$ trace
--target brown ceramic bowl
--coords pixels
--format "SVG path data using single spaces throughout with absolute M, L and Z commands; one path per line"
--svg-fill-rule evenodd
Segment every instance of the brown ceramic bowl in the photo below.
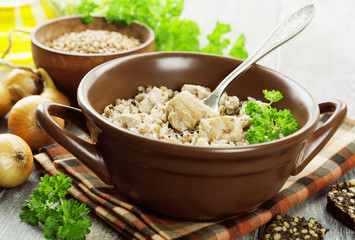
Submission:
M 321 149 L 338 128 L 346 115 L 346 105 L 337 99 L 316 103 L 307 91 L 295 82 L 283 75 L 268 68 L 256 65 L 229 86 L 227 90 L 230 95 L 236 95 L 243 100 L 250 96 L 263 100 L 262 89 L 273 89 L 281 91 L 285 98 L 274 106 L 280 109 L 289 108 L 300 125 L 300 129 L 295 133 L 282 139 L 271 142 L 239 147 L 221 148 L 189 146 L 161 141 L 135 134 L 112 124 L 101 116 L 104 107 L 119 98 L 127 99 L 137 95 L 137 86 L 148 85 L 164 86 L 178 90 L 184 83 L 199 84 L 214 89 L 221 80 L 239 64 L 241 60 L 220 56 L 194 53 L 174 52 L 156 52 L 117 59 L 101 65 L 88 73 L 79 85 L 77 98 L 80 109 L 48 103 L 38 106 L 37 117 L 39 123 L 53 138 L 81 160 L 104 180 L 113 183 L 121 193 L 145 208 L 175 218 L 194 220 L 207 220 L 223 218 L 253 210 L 269 199 L 279 191 L 289 177 L 299 173 Z M 48 114 L 56 115 L 70 121 L 91 134 L 95 144 L 85 142 L 57 125 Z M 320 114 L 328 111 L 334 112 L 324 126 L 316 130 Z
M 155 43 L 155 36 L 153 31 L 147 26 L 136 21 L 131 25 L 122 27 L 115 24 L 106 22 L 104 17 L 94 17 L 94 22 L 90 24 L 86 24 L 82 23 L 79 16 L 68 16 L 66 17 L 60 17 L 46 22 L 36 27 L 31 34 L 31 40 L 32 52 L 35 65 L 45 69 L 53 79 L 57 87 L 75 100 L 77 88 L 82 78 L 93 68 L 107 61 L 117 58 L 138 53 L 150 52 L 154 51 Z M 123 34 L 137 38 L 142 44 L 138 47 L 130 50 L 107 54 L 88 54 L 72 53 L 56 50 L 43 45 L 49 40 L 57 38 L 65 33 L 76 32 L 80 32 L 87 29 L 98 30 L 117 31 Z

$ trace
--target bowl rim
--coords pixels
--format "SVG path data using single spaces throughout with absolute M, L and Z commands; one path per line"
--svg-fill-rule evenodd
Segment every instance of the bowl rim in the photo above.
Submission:
M 147 25 L 137 21 L 133 21 L 132 25 L 133 24 L 139 25 L 146 29 L 149 33 L 149 37 L 146 41 L 142 43 L 137 47 L 126 50 L 120 51 L 113 53 L 100 53 L 96 54 L 90 53 L 75 53 L 63 51 L 48 47 L 39 41 L 36 37 L 37 32 L 48 25 L 65 20 L 76 19 L 80 19 L 81 15 L 71 15 L 69 16 L 62 16 L 48 20 L 36 26 L 30 33 L 31 43 L 40 48 L 52 53 L 65 55 L 69 56 L 80 57 L 102 57 L 115 56 L 124 55 L 136 52 L 147 47 L 155 41 L 155 34 L 153 30 Z M 94 19 L 104 19 L 104 16 L 93 16 Z
M 170 154 L 173 150 L 175 155 L 184 156 L 188 155 L 193 156 L 201 156 L 202 153 L 207 153 L 203 155 L 206 159 L 215 160 L 216 156 L 215 154 L 225 154 L 227 159 L 235 159 L 234 153 L 242 154 L 240 156 L 249 156 L 251 152 L 260 151 L 263 155 L 274 152 L 277 149 L 284 149 L 288 147 L 304 140 L 314 131 L 318 124 L 319 120 L 319 109 L 318 105 L 308 91 L 302 86 L 290 78 L 279 72 L 255 63 L 254 67 L 263 69 L 275 73 L 281 77 L 298 85 L 313 101 L 313 109 L 309 109 L 310 116 L 304 126 L 294 133 L 281 139 L 275 140 L 268 142 L 248 145 L 227 147 L 201 146 L 169 142 L 141 135 L 115 125 L 99 114 L 88 102 L 83 89 L 86 82 L 90 80 L 91 75 L 98 71 L 102 73 L 109 69 L 113 66 L 121 62 L 134 58 L 148 57 L 152 55 L 163 56 L 182 55 L 186 56 L 201 55 L 213 56 L 219 58 L 225 58 L 236 59 L 232 57 L 196 52 L 174 51 L 166 51 L 164 52 L 159 52 L 141 53 L 120 58 L 108 61 L 94 68 L 87 73 L 81 81 L 77 90 L 77 98 L 78 104 L 85 114 L 85 117 L 91 118 L 96 124 L 107 127 L 111 131 L 116 132 L 129 138 L 137 143 L 144 143 L 144 146 L 149 149 L 159 149 L 160 152 Z

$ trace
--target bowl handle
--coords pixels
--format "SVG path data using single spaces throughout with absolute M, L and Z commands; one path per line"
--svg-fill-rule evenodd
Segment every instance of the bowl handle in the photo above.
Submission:
M 312 159 L 317 155 L 330 139 L 336 131 L 340 126 L 345 118 L 347 113 L 347 107 L 345 103 L 339 100 L 327 100 L 319 103 L 320 114 L 326 113 L 328 112 L 332 112 L 332 114 L 328 120 L 320 127 L 309 136 L 305 145 L 305 147 L 301 155 L 302 160 L 300 162 L 300 158 L 292 174 L 294 176 L 301 172 Z
M 90 135 L 86 125 L 86 121 L 81 109 L 50 102 L 44 102 L 37 106 L 35 114 L 37 121 L 44 131 L 58 143 L 70 152 L 98 175 L 105 183 L 110 184 L 110 178 L 105 164 L 101 155 L 94 144 L 92 144 L 76 136 L 56 123 L 51 116 L 51 115 L 59 117 L 70 122 L 87 134 Z

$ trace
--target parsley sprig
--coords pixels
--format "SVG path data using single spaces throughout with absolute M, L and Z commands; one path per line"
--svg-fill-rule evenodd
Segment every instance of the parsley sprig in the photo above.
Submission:
M 25 221 L 34 226 L 38 226 L 40 224 L 44 225 L 43 229 L 45 238 L 50 239 L 79 240 L 85 239 L 85 235 L 90 232 L 89 228 L 91 224 L 89 217 L 82 217 L 91 211 L 84 205 L 73 199 L 65 200 L 62 199 L 67 195 L 73 179 L 67 177 L 63 174 L 51 176 L 47 175 L 41 177 L 41 181 L 38 188 L 33 191 L 33 195 L 29 196 L 30 200 L 26 200 L 26 204 L 21 207 L 22 211 L 20 214 L 20 218 Z
M 91 12 L 92 12 L 97 8 L 100 6 L 94 2 L 92 2 L 88 0 L 81 0 L 82 4 L 78 6 L 78 12 L 80 12 L 82 14 L 81 19 L 83 22 L 88 23 L 92 23 L 93 21 L 93 17 L 91 16 Z
M 211 34 L 207 36 L 208 43 L 204 46 L 200 46 L 200 28 L 196 22 L 186 19 L 182 19 L 180 16 L 183 10 L 184 4 L 184 0 L 142 0 L 138 1 L 116 0 L 105 0 L 101 1 L 95 0 L 82 0 L 80 5 L 76 9 L 79 14 L 82 14 L 82 21 L 88 23 L 92 21 L 91 14 L 98 12 L 105 17 L 108 22 L 114 22 L 119 25 L 130 25 L 134 21 L 138 21 L 147 25 L 152 28 L 155 34 L 155 51 L 189 51 L 209 53 L 223 55 L 227 51 L 230 44 L 230 39 L 224 37 L 226 33 L 231 31 L 230 25 L 217 22 L 215 27 Z M 229 50 L 228 55 L 237 58 L 246 59 L 248 54 L 244 47 L 245 38 L 242 33 Z M 100 5 L 95 3 L 99 1 Z
M 280 135 L 287 136 L 297 131 L 299 126 L 290 111 L 291 110 L 286 109 L 277 111 L 277 109 L 271 107 L 271 104 L 277 102 L 283 98 L 283 95 L 278 91 L 273 90 L 269 91 L 267 90 L 263 90 L 264 97 L 270 102 L 267 104 L 258 103 L 253 101 L 248 102 L 245 109 L 247 115 L 249 115 L 252 119 L 252 126 L 248 130 L 245 135 L 245 139 L 249 141 L 250 144 L 261 143 L 275 140 L 280 138 Z

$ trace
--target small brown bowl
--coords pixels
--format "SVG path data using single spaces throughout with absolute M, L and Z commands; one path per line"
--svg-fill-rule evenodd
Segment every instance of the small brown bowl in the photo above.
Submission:
M 31 34 L 31 44 L 33 57 L 36 67 L 44 68 L 50 75 L 59 89 L 75 100 L 77 88 L 82 78 L 93 68 L 103 63 L 116 58 L 134 54 L 154 51 L 155 43 L 155 36 L 153 30 L 147 26 L 136 21 L 132 25 L 126 26 L 119 26 L 113 23 L 108 23 L 104 17 L 94 17 L 93 23 L 87 24 L 82 23 L 79 16 L 68 16 L 66 17 L 60 17 L 46 22 L 36 27 Z M 80 32 L 86 29 L 116 31 L 126 35 L 134 37 L 140 40 L 141 45 L 135 48 L 125 51 L 121 51 L 116 53 L 102 54 L 89 54 L 73 53 L 61 51 L 45 46 L 44 43 L 50 40 L 57 38 L 65 33 L 76 32 Z
M 206 54 L 177 52 L 156 52 L 125 57 L 103 64 L 89 72 L 82 81 L 78 89 L 78 101 L 80 109 L 49 103 L 40 105 L 36 112 L 38 122 L 46 132 L 106 181 L 114 184 L 121 193 L 143 207 L 171 217 L 193 220 L 208 220 L 228 217 L 254 209 L 273 197 L 281 188 L 290 176 L 298 174 L 324 146 L 340 125 L 346 115 L 347 109 L 345 104 L 338 100 L 328 100 L 317 104 L 307 91 L 297 83 L 276 71 L 257 65 L 250 69 L 227 88 L 228 95 L 235 95 L 244 100 L 249 96 L 263 100 L 262 89 L 280 90 L 285 97 L 274 105 L 279 109 L 289 108 L 300 125 L 299 131 L 282 139 L 270 142 L 239 147 L 202 147 L 171 143 L 138 135 L 116 126 L 101 116 L 105 106 L 112 103 L 118 98 L 127 99 L 136 95 L 138 86 L 164 86 L 178 91 L 186 83 L 203 85 L 212 89 L 242 61 L 232 58 Z M 84 141 L 58 126 L 49 114 L 61 117 L 72 122 L 90 134 L 94 140 L 94 145 Z M 317 129 L 320 113 L 334 112 L 323 126 Z

